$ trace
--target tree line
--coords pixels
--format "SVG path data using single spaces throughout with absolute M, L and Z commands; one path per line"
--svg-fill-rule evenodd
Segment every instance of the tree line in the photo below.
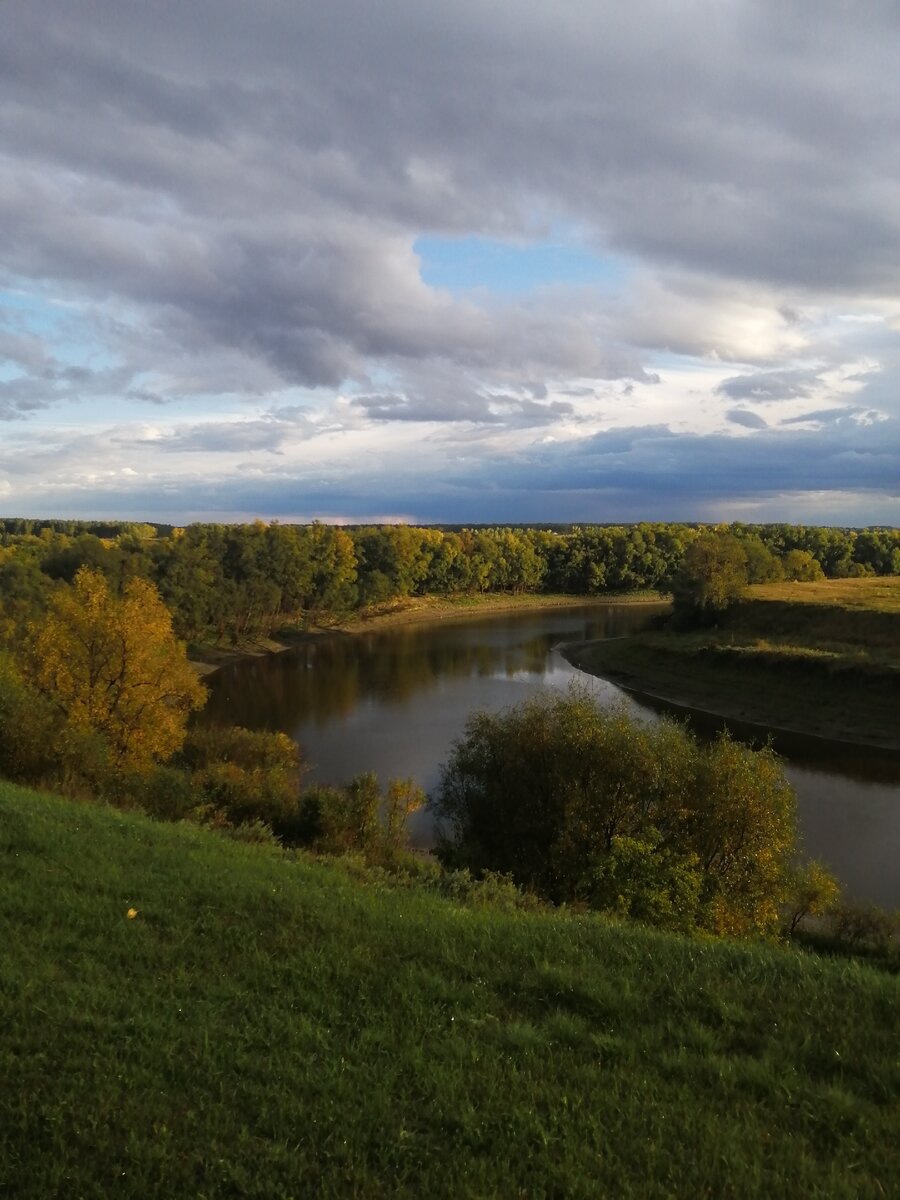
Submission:
M 170 611 L 177 636 L 186 641 L 237 641 L 269 635 L 282 624 L 319 622 L 416 596 L 473 593 L 529 593 L 598 596 L 649 590 L 675 591 L 688 551 L 700 538 L 738 546 L 739 574 L 744 582 L 900 573 L 900 531 L 891 528 L 853 529 L 776 524 L 711 526 L 670 523 L 574 526 L 568 528 L 364 526 L 253 524 L 242 525 L 196 524 L 181 528 L 148 524 L 0 519 L 0 634 L 13 635 L 46 608 L 55 589 L 71 583 L 82 566 L 99 572 L 120 594 L 131 579 L 143 579 L 155 585 Z

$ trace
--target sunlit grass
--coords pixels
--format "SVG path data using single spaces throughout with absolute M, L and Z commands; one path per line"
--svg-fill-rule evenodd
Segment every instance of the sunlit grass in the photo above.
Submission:
M 834 605 L 851 609 L 865 609 L 879 612 L 900 613 L 900 576 L 871 577 L 827 580 L 805 583 L 791 583 L 783 582 L 751 586 L 748 590 L 748 596 L 754 600 L 787 601 L 794 604 Z
M 897 1105 L 900 1100 L 900 981 L 862 965 L 824 961 L 775 948 L 693 942 L 583 916 L 465 908 L 425 891 L 221 838 L 197 828 L 160 826 L 140 818 L 0 787 L 0 1195 L 31 1197 L 615 1196 L 850 1197 L 889 1195 L 897 1177 Z

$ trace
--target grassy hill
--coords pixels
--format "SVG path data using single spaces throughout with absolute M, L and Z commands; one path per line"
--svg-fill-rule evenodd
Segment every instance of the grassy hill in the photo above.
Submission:
M 75 804 L 0 784 L 0 1194 L 18 1197 L 492 1197 L 884 1197 L 892 1192 L 900 1170 L 900 979 L 862 965 L 822 960 L 774 948 L 693 942 L 583 916 L 466 906 L 413 886 L 361 878 L 352 870 L 229 840 L 194 827 L 158 825 L 135 815 Z

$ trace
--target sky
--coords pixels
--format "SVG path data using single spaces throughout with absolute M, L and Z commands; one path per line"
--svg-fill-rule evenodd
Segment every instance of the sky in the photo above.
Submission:
M 680 0 L 553 0 L 378 0 L 5 0 L 0 48 L 0 515 L 166 521 L 312 520 L 437 522 L 778 521 L 849 525 L 900 524 L 900 7 L 892 0 Z

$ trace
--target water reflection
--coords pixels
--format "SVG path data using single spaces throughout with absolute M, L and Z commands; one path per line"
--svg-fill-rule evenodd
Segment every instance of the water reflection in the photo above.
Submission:
M 290 732 L 292 736 L 305 727 L 321 728 L 334 721 L 348 718 L 358 706 L 374 702 L 392 708 L 401 708 L 415 696 L 423 696 L 451 680 L 489 681 L 494 679 L 543 681 L 551 669 L 550 651 L 559 641 L 618 636 L 643 628 L 652 615 L 665 610 L 663 605 L 606 605 L 557 610 L 551 612 L 415 626 L 360 636 L 334 635 L 277 655 L 230 664 L 210 679 L 211 695 L 202 718 L 207 721 Z M 568 667 L 566 675 L 581 674 Z
M 427 790 L 434 788 L 451 743 L 462 733 L 468 715 L 477 708 L 496 710 L 518 702 L 533 689 L 581 680 L 605 703 L 623 699 L 621 690 L 573 669 L 553 648 L 561 642 L 627 635 L 644 627 L 664 606 L 592 605 L 574 608 L 414 626 L 356 637 L 336 635 L 279 655 L 233 664 L 210 678 L 211 697 L 202 719 L 286 732 L 299 741 L 311 763 L 313 776 L 323 782 L 342 783 L 361 771 L 375 770 L 381 778 L 410 775 Z M 852 896 L 891 906 L 900 905 L 900 876 L 895 865 L 900 842 L 900 757 L 794 735 L 776 737 L 776 747 L 788 760 L 788 773 L 797 793 L 806 850 L 832 865 Z M 672 706 L 634 695 L 626 702 L 647 719 Z M 722 726 L 721 719 L 686 710 L 695 730 L 709 736 Z M 766 730 L 738 724 L 733 732 L 751 741 L 765 739 Z M 428 815 L 420 815 L 415 832 L 423 845 L 431 839 Z

